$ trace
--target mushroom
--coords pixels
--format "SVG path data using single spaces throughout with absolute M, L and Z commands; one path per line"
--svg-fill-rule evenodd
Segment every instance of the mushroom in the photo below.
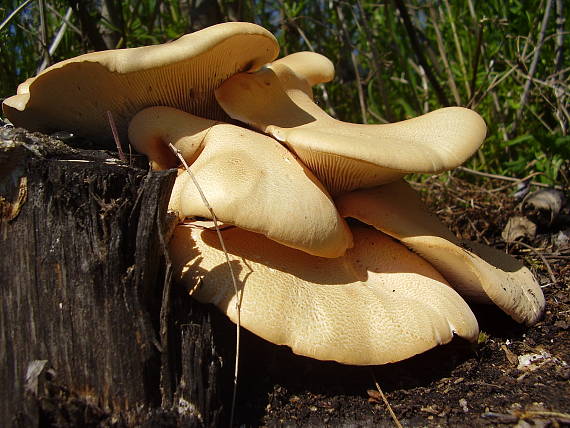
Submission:
M 169 250 L 180 279 L 198 300 L 214 304 L 236 321 L 236 298 L 240 301 L 241 325 L 270 341 L 290 346 L 295 354 L 359 365 L 380 364 L 402 360 L 451 340 L 454 334 L 473 342 L 479 332 L 475 317 L 460 294 L 478 302 L 495 303 L 519 322 L 536 322 L 544 306 L 544 296 L 528 269 L 502 253 L 474 243 L 463 243 L 424 210 L 415 193 L 401 179 L 407 172 L 437 172 L 457 166 L 474 153 L 485 137 L 486 127 L 480 116 L 468 109 L 451 107 L 398 123 L 383 125 L 346 124 L 330 117 L 312 101 L 312 85 L 333 79 L 334 67 L 324 56 L 307 52 L 290 55 L 260 68 L 277 56 L 278 48 L 274 37 L 261 27 L 245 23 L 225 23 L 194 33 L 164 45 L 87 54 L 57 64 L 18 86 L 18 94 L 3 101 L 4 113 L 15 125 L 48 132 L 56 126 L 102 142 L 112 136 L 106 121 L 106 111 L 112 112 L 121 138 L 127 134 L 136 149 L 146 154 L 156 169 L 175 168 L 179 163 L 168 144 L 180 151 L 221 221 L 236 225 L 220 231 L 238 272 L 238 296 L 228 278 L 224 254 L 214 232 L 196 226 L 177 226 Z M 210 216 L 188 174 L 182 172 L 176 181 L 169 204 L 181 217 Z M 227 123 L 231 118 L 247 123 L 267 135 Z M 354 224 L 350 228 L 341 216 L 354 218 L 370 225 Z M 337 196 L 338 213 L 330 194 Z
M 168 168 L 177 165 L 167 163 L 173 155 L 168 147 L 169 143 L 179 149 L 186 160 L 194 160 L 190 168 L 218 219 L 245 229 L 261 233 L 278 242 L 321 257 L 339 257 L 352 245 L 352 237 L 347 225 L 338 213 L 330 196 L 313 174 L 285 148 L 271 137 L 233 125 L 200 118 L 170 107 L 150 107 L 136 114 L 129 126 L 130 140 L 136 149 L 148 155 L 155 165 Z M 169 208 L 178 212 L 181 218 L 198 216 L 212 218 L 190 176 L 183 172 L 177 178 L 170 201 Z
M 334 196 L 358 188 L 371 187 L 393 181 L 410 172 L 425 172 L 434 173 L 453 168 L 461 164 L 479 148 L 486 135 L 486 126 L 482 118 L 471 110 L 458 107 L 444 108 L 413 119 L 391 124 L 379 125 L 368 125 L 345 123 L 330 117 L 312 101 L 306 90 L 308 81 L 285 63 L 278 62 L 252 73 L 239 73 L 228 79 L 215 91 L 216 99 L 229 116 L 248 124 L 282 142 L 306 164 Z M 256 101 L 244 103 L 246 99 Z
M 279 79 L 282 85 L 290 88 L 297 84 L 296 89 L 303 91 L 308 96 L 313 100 L 312 87 L 320 83 L 325 83 L 331 81 L 334 77 L 335 72 L 333 63 L 326 57 L 318 53 L 306 51 L 290 54 L 267 65 L 267 67 L 273 70 Z M 288 80 L 288 73 L 281 73 L 281 70 L 292 70 L 295 77 L 294 81 Z
M 357 219 L 376 228 L 400 241 L 433 265 L 460 294 L 472 301 L 480 303 L 494 303 L 516 321 L 530 325 L 536 323 L 543 311 L 545 302 L 541 288 L 532 274 L 522 263 L 502 252 L 478 243 L 458 240 L 439 220 L 425 209 L 418 195 L 408 184 L 402 180 L 374 188 L 357 190 L 340 196 L 336 200 L 337 207 L 343 216 Z
M 116 123 L 120 137 L 125 139 L 128 122 L 135 113 L 147 106 L 158 105 L 172 106 L 206 118 L 229 120 L 214 98 L 213 90 L 230 76 L 238 72 L 255 70 L 277 57 L 278 45 L 273 35 L 262 27 L 249 23 L 231 22 L 212 26 L 200 31 L 183 36 L 172 42 L 159 45 L 88 53 L 53 65 L 20 85 L 16 95 L 3 101 L 3 112 L 14 125 L 37 131 L 48 132 L 64 129 L 100 142 L 113 138 L 105 113 L 110 110 Z
M 177 226 L 169 245 L 176 278 L 186 286 L 192 296 L 201 302 L 214 304 L 235 322 L 237 318 L 236 299 L 240 302 L 240 325 L 274 344 L 290 346 L 294 353 L 322 360 L 333 360 L 344 364 L 363 365 L 383 364 L 405 359 L 451 340 L 454 334 L 473 342 L 478 336 L 478 324 L 469 307 L 432 266 L 397 242 L 382 233 L 364 225 L 351 226 L 355 244 L 343 257 L 331 259 L 316 257 L 279 244 L 261 235 L 238 228 L 221 230 L 238 283 L 239 297 L 235 292 L 227 273 L 224 255 L 215 232 L 190 226 Z

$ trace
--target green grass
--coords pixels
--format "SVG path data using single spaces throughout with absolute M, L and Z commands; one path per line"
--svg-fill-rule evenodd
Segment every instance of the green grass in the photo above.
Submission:
M 317 98 L 322 105 L 343 121 L 379 123 L 413 117 L 447 105 L 463 105 L 474 109 L 485 118 L 489 129 L 486 143 L 467 167 L 520 178 L 539 171 L 538 180 L 551 184 L 561 179 L 561 172 L 570 157 L 569 122 L 570 74 L 569 65 L 568 23 L 563 20 L 568 12 L 562 0 L 527 1 L 471 0 L 456 2 L 448 0 L 375 2 L 367 0 L 345 2 L 317 0 L 240 0 L 212 2 L 161 0 L 122 1 L 116 11 L 106 14 L 92 0 L 80 2 L 88 19 L 80 21 L 80 10 L 73 10 L 62 40 L 51 59 L 55 62 L 101 47 L 101 35 L 106 37 L 104 47 L 129 47 L 165 42 L 206 25 L 229 20 L 253 21 L 272 31 L 280 42 L 282 54 L 312 49 L 329 57 L 336 64 L 336 80 L 317 90 Z M 13 95 L 18 84 L 36 73 L 46 50 L 42 40 L 49 46 L 62 25 L 69 2 L 60 0 L 35 0 L 4 25 L 0 33 L 0 97 Z M 22 1 L 7 0 L 0 9 L 0 19 L 4 20 Z M 45 35 L 41 31 L 41 3 L 44 7 Z M 413 32 L 404 25 L 404 12 L 409 16 Z M 99 41 L 89 31 L 89 25 L 99 34 Z M 523 94 L 533 68 L 532 83 Z M 199 4 L 191 10 L 189 4 Z M 547 6 L 550 13 L 545 21 Z

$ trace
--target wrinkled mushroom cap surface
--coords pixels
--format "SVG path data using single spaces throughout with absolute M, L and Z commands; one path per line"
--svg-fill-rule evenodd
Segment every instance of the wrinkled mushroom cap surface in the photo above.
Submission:
M 338 213 L 330 196 L 314 175 L 285 148 L 271 137 L 237 126 L 204 119 L 170 107 L 150 107 L 138 113 L 129 124 L 129 136 L 132 144 L 139 151 L 148 155 L 153 164 L 161 168 L 175 167 L 178 163 L 167 144 L 172 144 L 190 164 L 190 169 L 216 216 L 221 221 L 260 233 L 281 243 L 321 257 L 340 257 L 352 243 L 352 236 L 344 220 Z M 169 208 L 178 212 L 180 218 L 200 216 L 211 219 L 211 215 L 189 173 L 183 173 L 178 176 L 172 192 Z
M 225 111 L 233 118 L 246 123 L 286 144 L 310 168 L 333 195 L 359 188 L 377 186 L 400 178 L 407 172 L 438 172 L 456 167 L 470 157 L 480 146 L 486 136 L 486 126 L 482 118 L 471 110 L 458 107 L 444 108 L 413 119 L 387 125 L 365 125 L 340 122 L 330 117 L 312 101 L 306 90 L 307 83 L 284 63 L 274 69 L 266 67 L 254 73 L 239 73 L 228 79 L 216 91 L 216 98 Z M 256 101 L 244 103 L 244 99 Z
M 377 187 L 377 188 L 357 190 L 340 196 L 336 201 L 337 207 L 343 216 L 355 218 L 378 229 L 399 240 L 432 264 L 450 283 L 461 295 L 475 302 L 495 304 L 516 321 L 530 325 L 536 323 L 544 311 L 545 301 L 541 288 L 532 274 L 521 262 L 502 252 L 478 243 L 458 240 L 437 218 L 426 210 L 417 193 L 404 180 Z
M 172 106 L 209 119 L 228 119 L 214 99 L 213 90 L 228 77 L 238 72 L 257 69 L 277 56 L 278 46 L 272 34 L 260 26 L 249 23 L 232 22 L 215 25 L 194 33 L 186 35 L 172 42 L 159 45 L 90 53 L 55 64 L 35 77 L 24 82 L 18 90 L 18 94 L 5 100 L 3 104 L 4 113 L 14 125 L 45 132 L 60 130 L 72 131 L 95 140 L 110 140 L 112 136 L 106 114 L 107 110 L 111 112 L 115 121 L 121 138 L 126 137 L 127 125 L 132 116 L 144 107 L 155 105 Z
M 272 138 L 243 128 L 228 124 L 217 124 L 210 128 L 205 137 L 204 148 L 190 169 L 218 219 L 245 229 L 260 233 L 275 241 L 320 257 L 340 257 L 352 244 L 352 235 L 344 220 L 339 214 L 330 196 L 310 171 L 303 165 L 285 148 Z M 211 216 L 189 174 L 184 173 L 178 176 L 170 203 L 168 208 L 179 211 L 181 217 L 199 216 L 207 218 Z
M 356 245 L 342 257 L 331 259 L 319 258 L 278 244 L 260 235 L 237 228 L 222 231 L 241 294 L 241 325 L 270 342 L 291 347 L 294 353 L 322 360 L 332 360 L 347 364 L 362 365 L 382 364 L 402 360 L 451 340 L 454 333 L 469 340 L 477 340 L 478 328 L 474 315 L 463 300 L 428 263 L 382 233 L 366 226 L 351 227 Z M 236 322 L 235 294 L 218 240 L 214 232 L 190 227 L 177 227 L 169 248 L 177 277 L 198 301 L 214 304 Z

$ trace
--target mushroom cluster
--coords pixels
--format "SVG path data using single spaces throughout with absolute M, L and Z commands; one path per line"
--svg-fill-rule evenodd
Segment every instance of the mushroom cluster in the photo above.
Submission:
M 458 167 L 478 149 L 487 134 L 483 118 L 469 109 L 454 107 L 441 109 L 410 120 L 384 125 L 364 125 L 341 122 L 327 115 L 313 100 L 312 86 L 332 80 L 335 68 L 325 56 L 302 51 L 276 60 L 279 49 L 273 34 L 251 23 L 223 23 L 163 45 L 92 53 L 58 63 L 20 85 L 16 95 L 3 101 L 4 114 L 16 125 L 43 132 L 64 129 L 101 141 L 111 137 L 105 114 L 109 110 L 116 120 L 119 137 L 127 137 L 135 149 L 147 155 L 154 169 L 179 168 L 179 161 L 171 149 L 173 145 L 187 163 L 223 227 L 221 231 L 237 279 L 238 295 L 228 273 L 224 251 L 211 225 L 194 219 L 212 218 L 190 176 L 181 169 L 171 194 L 170 205 L 183 223 L 174 230 L 169 246 L 178 279 L 198 301 L 214 304 L 235 322 L 238 301 L 242 326 L 273 343 L 289 346 L 297 354 L 354 365 L 382 364 L 402 360 L 449 341 L 456 335 L 471 341 L 478 339 L 478 323 L 466 301 L 495 304 L 515 320 L 529 325 L 537 322 L 544 308 L 544 297 L 532 273 L 514 258 L 479 243 L 460 241 L 434 216 L 425 209 L 415 191 L 402 179 L 407 172 L 436 173 Z

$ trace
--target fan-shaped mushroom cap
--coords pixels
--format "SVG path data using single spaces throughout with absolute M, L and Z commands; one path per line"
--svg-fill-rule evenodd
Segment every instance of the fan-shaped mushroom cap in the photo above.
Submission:
M 431 263 L 450 283 L 462 296 L 480 303 L 494 303 L 518 322 L 532 324 L 539 319 L 544 309 L 545 301 L 540 287 L 530 271 L 520 262 L 508 255 L 490 247 L 472 242 L 460 241 L 433 215 L 426 210 L 416 192 L 404 180 L 370 189 L 362 189 L 342 195 L 336 201 L 339 210 L 343 216 L 357 219 L 372 226 L 397 239 Z
M 128 128 L 128 134 L 129 140 L 134 149 L 148 157 L 153 169 L 158 170 L 174 168 L 180 163 L 169 146 L 170 143 L 177 149 L 188 164 L 192 163 L 202 148 L 205 136 L 215 124 L 220 122 L 198 117 L 173 107 L 158 106 L 147 108 L 137 113 L 130 122 Z
M 197 157 L 189 167 L 219 220 L 250 230 L 261 233 L 278 242 L 323 257 L 339 257 L 352 245 L 352 236 L 344 220 L 338 213 L 330 196 L 314 175 L 285 148 L 271 137 L 236 126 L 203 119 L 169 107 L 151 107 L 137 114 L 129 126 L 129 134 L 136 149 L 148 155 L 156 163 L 158 158 L 169 162 L 167 144 L 172 143 L 188 161 Z M 212 218 L 189 174 L 183 173 L 177 177 L 168 208 L 178 211 L 181 218 L 196 216 Z M 165 163 L 166 168 L 177 165 Z
M 351 227 L 356 245 L 342 257 L 333 259 L 315 257 L 278 244 L 260 235 L 237 228 L 223 230 L 222 234 L 237 277 L 240 294 L 242 326 L 271 342 L 291 347 L 294 353 L 318 359 L 357 365 L 382 364 L 402 360 L 451 340 L 454 333 L 468 340 L 476 340 L 479 327 L 472 312 L 463 300 L 428 263 L 382 233 L 366 226 Z M 177 227 L 169 246 L 177 277 L 197 300 L 215 305 L 235 322 L 237 318 L 236 297 L 215 232 L 189 227 Z
M 370 187 L 396 180 L 409 172 L 438 172 L 458 166 L 476 151 L 485 138 L 486 126 L 482 118 L 476 113 L 468 109 L 457 107 L 444 108 L 413 119 L 387 125 L 366 125 L 345 123 L 332 118 L 316 105 L 302 88 L 306 86 L 306 82 L 283 63 L 276 70 L 266 67 L 254 73 L 239 73 L 228 79 L 215 91 L 217 100 L 225 111 L 233 118 L 249 124 L 286 144 L 315 174 L 333 195 L 357 188 Z M 246 103 L 242 100 L 256 100 Z
M 26 81 L 18 89 L 18 94 L 5 100 L 3 104 L 4 113 L 14 125 L 45 132 L 64 129 L 97 140 L 111 139 L 112 135 L 107 120 L 106 111 L 111 111 L 121 138 L 126 137 L 127 125 L 132 116 L 144 107 L 155 105 L 173 106 L 206 118 L 228 120 L 226 116 L 215 100 L 213 90 L 228 77 L 238 72 L 257 69 L 277 56 L 278 46 L 272 34 L 263 28 L 254 24 L 233 22 L 216 25 L 182 37 L 172 42 L 160 45 L 89 53 L 53 65 L 34 78 Z
M 320 83 L 325 83 L 331 81 L 334 77 L 335 72 L 333 63 L 326 57 L 320 54 L 309 51 L 304 51 L 291 54 L 272 62 L 266 66 L 274 71 L 284 87 L 291 88 L 297 84 L 297 89 L 301 90 L 307 94 L 311 99 L 313 98 L 312 87 Z M 296 77 L 293 81 L 289 78 L 290 74 L 288 70 L 292 70 Z

